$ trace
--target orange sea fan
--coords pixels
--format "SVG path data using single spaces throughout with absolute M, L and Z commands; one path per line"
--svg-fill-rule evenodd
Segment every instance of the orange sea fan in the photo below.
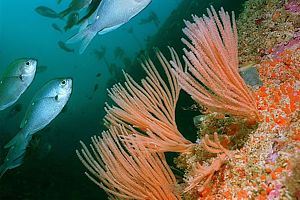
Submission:
M 207 107 L 210 111 L 214 111 L 228 113 L 249 118 L 257 118 L 258 114 L 255 99 L 249 90 L 238 72 L 237 34 L 234 15 L 232 13 L 232 26 L 229 14 L 222 9 L 219 12 L 220 19 L 212 6 L 210 11 L 208 8 L 208 16 L 199 17 L 193 16 L 195 23 L 185 21 L 186 27 L 183 31 L 191 41 L 191 43 L 185 39 L 181 39 L 191 51 L 184 49 L 185 54 L 184 59 L 188 69 L 183 71 L 177 62 L 171 61 L 174 70 L 183 89 L 192 96 L 195 101 Z
M 170 200 L 182 199 L 179 195 L 173 193 L 173 188 L 176 183 L 175 177 L 167 164 L 163 153 L 151 153 L 145 149 L 142 145 L 137 144 L 132 141 L 128 143 L 120 141 L 119 136 L 124 134 L 126 135 L 130 134 L 124 127 L 120 126 L 117 127 L 111 126 L 110 129 L 102 134 L 102 138 L 99 136 L 92 137 L 91 151 L 87 148 L 85 144 L 81 142 L 83 149 L 81 149 L 81 153 L 77 150 L 76 152 L 81 161 L 90 173 L 85 173 L 91 180 L 113 197 L 119 199 L 137 199 L 146 200 L 144 199 L 161 200 L 163 199 Z
M 128 129 L 135 128 L 141 130 L 144 134 L 137 134 L 123 137 L 123 139 L 133 139 L 151 150 L 163 152 L 169 151 L 176 152 L 187 152 L 193 145 L 192 143 L 184 138 L 177 128 L 175 120 L 175 110 L 177 101 L 179 96 L 180 88 L 177 79 L 174 74 L 170 72 L 171 66 L 161 52 L 157 52 L 156 54 L 163 68 L 168 81 L 167 84 L 159 74 L 153 63 L 150 59 L 146 60 L 142 65 L 147 74 L 147 77 L 141 81 L 141 85 L 134 81 L 129 74 L 124 73 L 126 81 L 125 83 L 125 87 L 120 84 L 116 85 L 109 91 L 109 95 L 118 106 L 109 106 L 107 103 L 105 109 L 107 113 L 104 120 L 108 126 L 113 125 L 121 124 Z M 181 68 L 180 62 L 176 53 L 172 53 L 172 60 L 177 63 L 178 68 Z
M 187 192 L 195 188 L 197 188 L 198 193 L 203 191 L 205 187 L 207 187 L 216 171 L 219 171 L 221 167 L 225 162 L 228 158 L 231 158 L 233 153 L 229 150 L 223 147 L 220 142 L 217 133 L 214 133 L 214 141 L 210 140 L 208 135 L 205 135 L 204 139 L 202 140 L 201 144 L 204 150 L 211 153 L 220 154 L 215 158 L 213 160 L 210 166 L 204 166 L 199 163 L 195 163 L 193 168 L 190 173 L 192 173 L 191 174 L 186 181 L 187 181 L 188 185 L 183 192 Z

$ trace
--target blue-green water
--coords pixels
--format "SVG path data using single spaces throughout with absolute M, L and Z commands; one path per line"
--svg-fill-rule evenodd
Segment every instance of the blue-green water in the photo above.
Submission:
M 65 110 L 32 140 L 22 166 L 8 171 L 0 180 L 0 200 L 30 200 L 101 199 L 106 198 L 105 194 L 83 174 L 85 170 L 75 154 L 75 149 L 80 148 L 79 139 L 89 144 L 91 135 L 99 134 L 103 130 L 102 119 L 105 113 L 103 107 L 107 97 L 107 87 L 111 82 L 111 78 L 118 82 L 119 76 L 113 78 L 108 69 L 107 64 L 116 64 L 118 73 L 123 69 L 139 74 L 141 70 L 140 65 L 131 65 L 123 61 L 125 57 L 131 61 L 135 60 L 137 54 L 144 49 L 146 53 L 150 43 L 160 47 L 178 42 L 181 48 L 180 35 L 176 30 L 163 31 L 168 35 L 169 41 L 160 42 L 156 33 L 168 26 L 164 23 L 175 9 L 177 13 L 182 13 L 182 17 L 192 15 L 186 9 L 180 10 L 179 5 L 191 3 L 190 11 L 198 7 L 205 8 L 211 4 L 219 6 L 222 1 L 182 0 L 155 0 L 142 12 L 120 28 L 104 35 L 96 36 L 83 54 L 78 55 L 79 43 L 69 46 L 75 49 L 75 53 L 64 52 L 57 44 L 58 41 L 64 41 L 79 31 L 77 27 L 66 33 L 57 32 L 50 25 L 55 23 L 62 27 L 67 23 L 62 20 L 43 17 L 34 11 L 36 7 L 41 5 L 49 7 L 56 11 L 60 11 L 66 8 L 71 1 L 63 0 L 61 4 L 57 5 L 55 0 L 0 0 L 0 72 L 1 74 L 12 60 L 22 57 L 37 58 L 40 66 L 47 66 L 46 70 L 38 73 L 29 89 L 25 92 L 14 106 L 0 112 L 0 163 L 2 163 L 7 152 L 2 147 L 17 133 L 26 108 L 35 92 L 39 88 L 50 79 L 58 77 L 72 77 L 74 82 L 73 92 Z M 152 23 L 141 25 L 140 21 L 148 17 L 150 12 L 155 12 L 160 21 L 159 27 Z M 179 125 L 185 128 L 184 123 L 189 120 L 185 125 L 189 129 L 192 122 L 192 113 L 182 113 Z M 241 1 L 228 1 L 223 1 L 225 7 L 240 9 Z M 104 48 L 106 49 L 105 59 L 98 59 L 94 53 L 94 49 L 100 51 Z M 114 54 L 119 47 L 125 52 L 122 59 Z M 175 28 L 179 30 L 184 26 L 181 19 L 173 24 L 183 25 Z M 191 106 L 191 101 L 183 100 L 182 106 Z M 15 105 L 21 107 L 20 112 L 14 112 Z M 204 9 L 195 13 L 201 15 Z M 96 83 L 99 87 L 95 91 Z M 153 39 L 149 43 L 149 38 Z M 131 28 L 134 32 L 130 33 Z

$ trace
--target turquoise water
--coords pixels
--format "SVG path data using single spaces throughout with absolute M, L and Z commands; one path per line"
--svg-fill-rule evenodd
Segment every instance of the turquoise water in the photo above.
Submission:
M 182 20 L 173 22 L 179 25 L 176 30 L 170 29 L 164 32 L 170 40 L 159 41 L 160 35 L 154 35 L 169 25 L 164 23 L 174 11 L 181 13 L 183 19 L 186 15 L 190 16 L 189 11 L 199 7 L 203 8 L 195 13 L 200 15 L 208 5 L 220 5 L 221 1 L 155 0 L 142 12 L 123 26 L 116 30 L 100 36 L 96 36 L 83 54 L 78 55 L 79 43 L 68 46 L 75 49 L 75 53 L 66 52 L 57 45 L 57 41 L 65 41 L 79 31 L 77 27 L 66 33 L 61 33 L 52 29 L 51 24 L 55 23 L 62 27 L 66 22 L 59 19 L 47 18 L 38 14 L 33 10 L 38 6 L 46 6 L 56 11 L 60 11 L 67 7 L 70 1 L 64 0 L 58 5 L 55 0 L 0 0 L 0 74 L 4 71 L 5 67 L 16 58 L 25 57 L 37 58 L 40 67 L 45 70 L 38 73 L 29 89 L 25 92 L 14 106 L 0 112 L 0 164 L 5 157 L 6 152 L 2 147 L 18 132 L 19 126 L 29 102 L 37 89 L 49 80 L 58 77 L 72 77 L 74 82 L 73 93 L 64 111 L 43 130 L 36 134 L 32 141 L 22 166 L 8 171 L 0 180 L 0 200 L 28 200 L 93 199 L 100 199 L 105 198 L 105 193 L 83 175 L 85 169 L 77 158 L 75 151 L 79 147 L 79 139 L 88 144 L 92 135 L 98 134 L 103 130 L 102 119 L 104 115 L 104 102 L 108 100 L 106 90 L 110 83 L 119 81 L 119 76 L 112 77 L 106 64 L 115 64 L 117 73 L 120 73 L 122 68 L 139 75 L 141 69 L 140 65 L 131 64 L 142 49 L 148 52 L 149 44 L 154 44 L 159 47 L 179 43 L 178 48 L 182 46 L 179 39 L 181 35 L 176 33 L 183 27 Z M 147 18 L 151 12 L 155 12 L 160 21 L 159 27 L 152 23 L 140 25 L 140 21 Z M 192 113 L 186 112 L 179 116 L 185 120 L 180 120 L 179 127 L 190 129 L 190 124 L 183 124 L 188 120 L 192 123 Z M 242 1 L 227 1 L 222 2 L 230 8 L 235 8 L 238 12 Z M 94 53 L 94 49 L 100 51 L 104 48 L 106 49 L 105 59 L 98 59 Z M 191 3 L 190 10 L 179 10 L 184 1 L 186 5 Z M 122 59 L 114 54 L 120 47 L 124 52 Z M 191 105 L 191 101 L 184 100 L 179 107 Z M 18 105 L 20 109 L 16 111 L 12 110 Z M 129 33 L 131 28 L 135 34 Z M 186 132 L 194 132 L 193 129 Z M 125 57 L 128 61 L 124 62 Z

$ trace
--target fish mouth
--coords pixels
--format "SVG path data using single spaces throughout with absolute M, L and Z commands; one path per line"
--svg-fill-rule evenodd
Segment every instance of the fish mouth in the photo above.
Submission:
M 69 77 L 65 78 L 65 79 L 67 83 L 66 86 L 66 90 L 69 94 L 70 93 L 72 92 L 73 84 L 73 78 L 72 77 Z
M 36 59 L 32 59 L 30 60 L 32 63 L 32 65 L 37 66 L 38 60 Z
M 27 65 L 26 63 L 25 69 L 25 73 L 30 74 L 34 74 L 36 71 L 37 66 L 38 62 L 38 60 L 36 59 L 30 59 L 26 62 L 30 63 Z

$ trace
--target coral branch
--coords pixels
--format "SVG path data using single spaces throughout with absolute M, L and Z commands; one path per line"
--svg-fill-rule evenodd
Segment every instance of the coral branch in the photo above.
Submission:
M 181 89 L 176 78 L 173 73 L 170 72 L 171 66 L 164 56 L 160 52 L 156 52 L 157 56 L 163 68 L 168 81 L 168 83 L 165 83 L 150 59 L 141 64 L 148 76 L 142 80 L 142 86 L 133 80 L 130 75 L 124 73 L 126 79 L 125 88 L 120 84 L 114 86 L 109 92 L 110 97 L 112 98 L 119 107 L 106 105 L 106 110 L 107 114 L 105 117 L 106 124 L 113 125 L 121 124 L 128 128 L 133 127 L 140 130 L 145 134 L 137 134 L 133 136 L 127 136 L 122 139 L 127 139 L 130 137 L 141 144 L 155 151 L 166 152 L 164 151 L 182 152 L 186 152 L 192 147 L 192 143 L 184 138 L 177 128 L 175 120 L 175 109 L 180 90 Z M 172 59 L 177 63 L 179 68 L 182 68 L 177 55 L 172 52 Z
M 213 160 L 210 166 L 202 166 L 199 162 L 198 164 L 197 162 L 191 171 L 189 176 L 187 179 L 188 186 L 185 188 L 184 192 L 188 192 L 192 189 L 197 187 L 197 191 L 200 192 L 208 185 L 211 179 L 215 172 L 219 171 L 222 165 L 225 163 L 226 159 L 230 158 L 232 156 L 232 152 L 222 146 L 218 138 L 218 137 L 217 133 L 214 133 L 214 141 L 213 141 L 209 139 L 208 135 L 205 135 L 205 137 L 201 144 L 203 148 L 207 151 L 211 153 L 220 153 L 220 155 Z M 204 182 L 200 185 L 198 185 L 202 182 Z
M 220 19 L 212 6 L 210 11 L 208 8 L 208 17 L 204 16 L 200 18 L 193 16 L 195 23 L 185 21 L 186 27 L 183 31 L 191 41 L 191 43 L 185 39 L 181 39 L 191 51 L 184 49 L 185 55 L 184 60 L 189 70 L 183 71 L 178 62 L 172 61 L 172 65 L 180 83 L 183 89 L 189 93 L 195 101 L 205 106 L 210 110 L 219 112 L 228 113 L 249 118 L 258 118 L 258 112 L 253 94 L 248 89 L 238 72 L 237 36 L 234 16 L 232 13 L 232 26 L 229 14 L 222 9 L 219 12 Z
M 145 199 L 162 200 L 160 199 L 172 200 L 181 199 L 180 196 L 172 193 L 172 188 L 176 183 L 175 177 L 166 162 L 164 155 L 161 153 L 150 153 L 142 146 L 131 141 L 128 143 L 122 143 L 118 136 L 123 134 L 128 135 L 128 130 L 121 126 L 115 127 L 111 126 L 110 129 L 102 134 L 102 138 L 99 136 L 92 137 L 92 145 L 90 145 L 91 151 L 87 148 L 85 144 L 81 142 L 83 149 L 81 149 L 81 154 L 77 149 L 76 153 L 81 161 L 91 174 L 85 173 L 89 178 L 101 188 L 114 197 L 124 199 Z

